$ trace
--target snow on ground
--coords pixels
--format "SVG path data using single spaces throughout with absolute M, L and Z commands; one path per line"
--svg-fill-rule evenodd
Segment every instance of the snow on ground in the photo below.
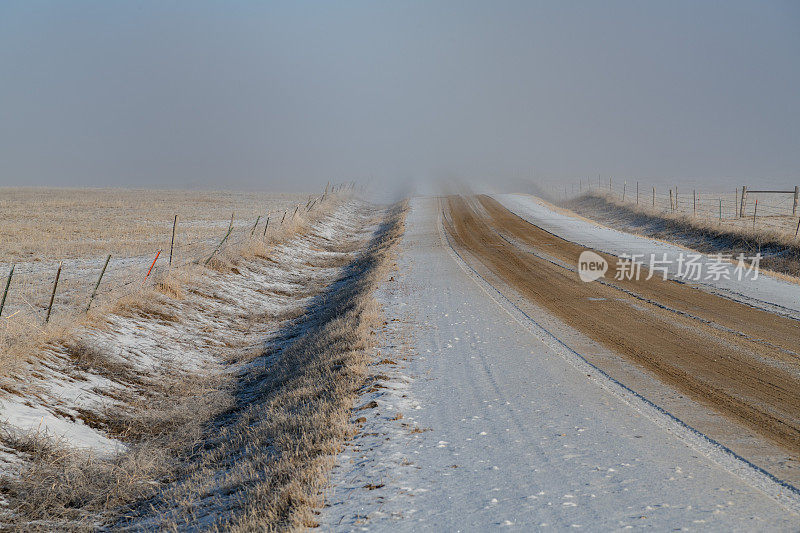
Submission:
M 333 214 L 322 219 L 311 230 L 274 247 L 268 259 L 240 262 L 236 271 L 220 273 L 207 268 L 200 280 L 193 282 L 185 297 L 160 301 L 159 313 L 137 313 L 109 315 L 105 324 L 86 327 L 74 335 L 80 343 L 103 354 L 106 360 L 131 367 L 142 381 L 157 380 L 168 371 L 196 372 L 206 369 L 222 370 L 221 363 L 227 350 L 260 349 L 277 331 L 278 321 L 271 318 L 304 309 L 315 290 L 335 280 L 341 273 L 341 266 L 324 266 L 331 258 L 352 259 L 352 251 L 334 252 L 322 248 L 327 244 L 355 248 L 368 239 L 375 227 L 372 218 L 376 211 L 370 206 L 356 200 L 340 205 Z M 122 444 L 82 422 L 83 414 L 119 404 L 117 392 L 133 386 L 125 377 L 90 364 L 76 366 L 66 345 L 53 345 L 15 376 L 4 376 L 0 393 L 0 422 L 17 431 L 32 431 L 65 439 L 70 444 L 105 454 L 123 448 Z
M 415 199 L 408 217 L 397 273 L 382 291 L 388 322 L 381 335 L 381 353 L 376 359 L 390 358 L 399 364 L 378 367 L 385 375 L 384 388 L 371 389 L 360 402 L 376 401 L 378 408 L 354 411 L 354 417 L 366 417 L 362 431 L 339 457 L 321 520 L 323 530 L 451 530 L 482 531 L 501 528 L 518 530 L 578 528 L 600 530 L 646 527 L 748 531 L 756 529 L 795 530 L 799 518 L 785 507 L 795 501 L 776 502 L 781 489 L 687 433 L 675 421 L 622 394 L 607 379 L 564 350 L 536 324 L 479 279 L 451 252 L 438 227 L 435 199 Z M 402 411 L 403 419 L 394 420 L 396 411 Z
M 665 253 L 669 264 L 670 279 L 677 274 L 679 254 L 688 252 L 686 248 L 661 241 L 620 231 L 577 217 L 557 211 L 532 196 L 523 194 L 498 194 L 493 197 L 518 216 L 560 237 L 578 244 L 617 256 L 624 254 L 644 254 L 646 264 L 651 254 L 656 254 L 656 259 L 660 261 Z M 800 319 L 800 286 L 761 272 L 755 280 L 751 278 L 742 280 L 730 279 L 691 281 L 690 283 L 704 290 L 767 310 Z M 712 256 L 701 254 L 705 272 L 714 260 Z

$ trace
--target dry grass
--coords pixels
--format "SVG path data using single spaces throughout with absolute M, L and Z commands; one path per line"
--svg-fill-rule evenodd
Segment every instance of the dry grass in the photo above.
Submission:
M 235 215 L 230 242 L 240 244 L 249 238 L 254 223 L 260 215 L 258 234 L 262 239 L 266 216 L 271 216 L 271 232 L 275 231 L 282 214 L 306 203 L 308 197 L 296 194 L 95 189 L 1 188 L 0 193 L 0 217 L 5 222 L 0 228 L 0 291 L 13 262 L 16 266 L 1 322 L 19 319 L 21 314 L 43 321 L 53 285 L 58 263 L 64 262 L 54 306 L 54 315 L 84 311 L 107 255 L 112 256 L 98 293 L 100 300 L 121 289 L 134 291 L 144 278 L 158 250 L 163 250 L 154 270 L 162 272 L 167 268 L 174 215 L 178 215 L 173 265 L 182 265 L 206 258 L 223 237 Z
M 106 375 L 128 380 L 133 386 L 119 404 L 99 413 L 85 413 L 85 422 L 125 441 L 128 451 L 103 460 L 40 435 L 6 435 L 1 439 L 28 459 L 17 475 L 3 477 L 0 490 L 10 505 L 4 528 L 24 530 L 92 530 L 106 526 L 181 530 L 192 528 L 242 531 L 298 528 L 314 525 L 314 507 L 321 505 L 320 493 L 336 453 L 357 428 L 349 421 L 352 404 L 364 380 L 374 328 L 380 324 L 380 313 L 371 294 L 388 267 L 390 255 L 403 229 L 404 206 L 395 207 L 367 249 L 345 268 L 343 276 L 328 288 L 319 287 L 311 304 L 301 313 L 285 323 L 267 351 L 229 350 L 222 360 L 236 372 L 217 369 L 189 374 L 178 369 L 147 379 L 138 378 L 131 366 L 79 343 L 71 344 L 69 352 L 77 366 L 88 365 Z M 146 295 L 102 304 L 84 319 L 100 321 L 109 313 L 131 313 L 157 322 L 177 319 L 170 312 L 169 300 L 184 297 L 195 272 L 179 269 L 159 278 Z M 297 232 L 305 231 L 313 221 L 300 218 L 263 242 L 246 242 L 223 252 L 208 266 L 224 272 L 235 272 L 249 261 L 268 261 L 273 246 Z M 52 342 L 69 342 L 70 327 L 50 332 Z
M 293 336 L 300 331 L 293 342 L 279 352 L 274 362 L 251 371 L 237 383 L 237 406 L 213 424 L 213 438 L 208 439 L 202 454 L 188 464 L 182 480 L 139 509 L 139 513 L 158 518 L 158 528 L 181 530 L 203 524 L 210 528 L 232 531 L 286 530 L 317 526 L 314 509 L 322 504 L 321 493 L 336 454 L 358 428 L 350 420 L 353 402 L 364 383 L 375 329 L 381 324 L 381 315 L 372 293 L 389 268 L 393 248 L 403 231 L 404 208 L 397 207 L 364 254 L 347 268 L 346 274 L 311 306 L 302 320 L 295 323 L 287 334 Z
M 308 229 L 310 224 L 329 213 L 343 196 L 330 195 L 308 212 L 304 207 L 307 199 L 298 195 L 172 191 L 4 189 L 0 197 L 0 212 L 11 217 L 21 217 L 22 213 L 37 212 L 36 217 L 11 218 L 21 222 L 0 229 L 1 239 L 9 238 L 0 251 L 0 262 L 4 256 L 18 262 L 22 259 L 17 242 L 46 254 L 64 253 L 39 263 L 38 259 L 17 265 L 0 324 L 0 377 L 19 370 L 20 364 L 41 350 L 42 346 L 69 336 L 68 331 L 80 326 L 94 323 L 110 312 L 133 313 L 156 298 L 157 293 L 180 299 L 182 288 L 198 273 L 227 230 L 232 208 L 248 217 L 244 224 L 235 223 L 231 235 L 209 263 L 210 267 L 223 271 L 234 262 L 257 256 L 264 257 L 272 246 Z M 56 260 L 83 257 L 88 261 L 66 262 L 60 279 L 50 322 L 44 322 L 56 268 Z M 179 213 L 179 230 L 175 241 L 195 239 L 192 245 L 177 247 L 172 268 L 167 265 L 173 214 L 163 218 L 167 212 Z M 89 299 L 103 265 L 106 252 L 125 254 L 129 259 L 112 258 L 90 312 L 86 313 Z M 164 249 L 147 283 L 143 282 L 158 246 Z M 255 233 L 250 234 L 258 213 L 263 215 L 267 208 L 272 210 L 269 226 L 263 216 Z M 62 225 L 75 228 L 55 245 L 53 240 L 63 238 L 52 228 Z M 132 234 L 119 228 L 127 224 L 144 226 L 148 231 Z M 0 264 L 0 292 L 4 287 L 10 264 Z M 148 256 L 129 257 L 145 249 Z
M 259 215 L 263 217 L 272 211 L 274 223 L 275 214 L 307 202 L 307 196 L 292 194 L 167 190 L 0 188 L 0 217 L 5 222 L 0 228 L 0 262 L 49 261 L 76 258 L 91 258 L 110 253 L 117 257 L 156 253 L 156 249 L 169 247 L 174 215 L 178 215 L 178 233 L 176 243 L 182 247 L 192 242 L 219 239 L 229 225 L 233 213 L 236 228 L 249 229 Z
M 760 267 L 787 276 L 800 276 L 800 243 L 792 234 L 763 225 L 757 225 L 755 230 L 748 224 L 732 224 L 729 220 L 721 223 L 717 220 L 680 213 L 663 212 L 648 206 L 621 202 L 611 195 L 591 193 L 566 202 L 562 206 L 582 216 L 625 231 L 676 243 L 701 252 L 752 256 L 759 252 L 763 255 Z

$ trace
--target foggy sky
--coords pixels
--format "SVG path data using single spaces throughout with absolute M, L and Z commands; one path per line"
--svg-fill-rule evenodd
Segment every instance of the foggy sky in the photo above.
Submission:
M 308 190 L 332 180 L 360 180 L 393 187 L 442 179 L 486 180 L 494 185 L 601 175 L 674 183 L 795 185 L 800 182 L 800 4 L 793 2 L 509 2 L 356 2 L 64 1 L 0 1 L 0 185 L 172 187 Z

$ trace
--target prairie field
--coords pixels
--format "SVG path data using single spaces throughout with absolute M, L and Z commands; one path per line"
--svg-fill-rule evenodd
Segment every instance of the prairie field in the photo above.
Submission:
M 305 205 L 308 195 L 275 193 L 172 190 L 13 188 L 0 188 L 0 216 L 4 222 L 0 230 L 0 262 L 40 262 L 76 259 L 88 260 L 106 254 L 121 258 L 155 253 L 159 248 L 169 248 L 174 217 L 178 216 L 175 250 L 185 250 L 194 244 L 222 238 L 233 216 L 235 228 L 251 227 L 258 216 L 277 215 L 301 202 Z
M 0 413 L 0 494 L 6 509 L 1 518 L 4 528 L 22 530 L 93 529 L 97 526 L 172 529 L 211 527 L 230 529 L 294 528 L 311 525 L 335 453 L 355 431 L 348 412 L 367 375 L 372 333 L 382 315 L 370 294 L 388 269 L 393 246 L 402 230 L 403 207 L 383 208 L 357 199 L 341 189 L 316 196 L 142 191 L 12 191 L 3 204 L 4 213 L 48 213 L 9 232 L 18 243 L 14 251 L 4 250 L 5 265 L 23 267 L 19 279 L 15 270 L 0 333 Z M 164 255 L 145 282 L 155 247 L 164 250 L 176 212 L 180 223 L 175 242 L 186 242 L 170 268 Z M 51 321 L 44 323 L 40 312 L 52 279 L 51 269 L 37 268 L 62 261 L 63 272 Z M 102 281 L 107 286 L 87 313 L 85 307 L 90 289 L 107 254 L 124 256 Z M 64 225 L 74 226 L 69 247 L 42 235 Z
M 176 266 L 205 259 L 233 225 L 229 242 L 239 242 L 249 237 L 255 222 L 259 219 L 259 236 L 263 238 L 267 216 L 274 228 L 287 210 L 287 219 L 298 204 L 305 205 L 310 197 L 298 194 L 164 190 L 17 188 L 2 188 L 0 192 L 0 217 L 4 222 L 0 230 L 0 276 L 4 288 L 10 268 L 14 264 L 14 274 L 2 316 L 7 317 L 16 313 L 45 317 L 59 263 L 62 267 L 53 308 L 53 317 L 75 309 L 85 309 L 107 257 L 111 257 L 97 294 L 99 299 L 123 287 L 133 289 L 142 281 L 156 255 L 160 253 L 153 272 L 161 272 L 170 265 L 169 253 L 174 224 L 175 234 L 171 265 Z

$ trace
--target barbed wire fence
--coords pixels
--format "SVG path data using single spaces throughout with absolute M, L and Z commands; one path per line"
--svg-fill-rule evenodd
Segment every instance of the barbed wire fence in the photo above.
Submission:
M 168 234 L 164 235 L 164 245 L 153 250 L 151 254 L 106 255 L 89 259 L 70 259 L 58 261 L 54 266 L 51 262 L 11 261 L 0 264 L 0 328 L 13 327 L 14 321 L 36 324 L 41 328 L 53 317 L 60 315 L 79 316 L 102 304 L 112 303 L 159 283 L 168 272 L 181 270 L 191 265 L 212 267 L 212 259 L 228 250 L 253 242 L 262 241 L 295 223 L 299 218 L 328 206 L 330 201 L 356 189 L 354 181 L 340 184 L 327 184 L 322 194 L 311 195 L 306 203 L 301 203 L 276 211 L 267 211 L 252 220 L 236 220 L 234 213 L 226 230 L 218 237 L 201 238 L 187 242 L 181 242 L 180 220 L 176 214 L 170 222 Z
M 654 215 L 671 216 L 682 216 L 711 224 L 723 225 L 730 229 L 757 231 L 770 231 L 787 237 L 798 238 L 800 227 L 800 208 L 797 203 L 800 198 L 800 187 L 781 190 L 756 190 L 745 185 L 728 191 L 711 190 L 674 186 L 655 185 L 634 179 L 630 180 L 599 176 L 595 179 L 583 178 L 558 188 L 551 188 L 551 192 L 557 199 L 566 201 L 587 193 L 604 196 L 612 200 Z

